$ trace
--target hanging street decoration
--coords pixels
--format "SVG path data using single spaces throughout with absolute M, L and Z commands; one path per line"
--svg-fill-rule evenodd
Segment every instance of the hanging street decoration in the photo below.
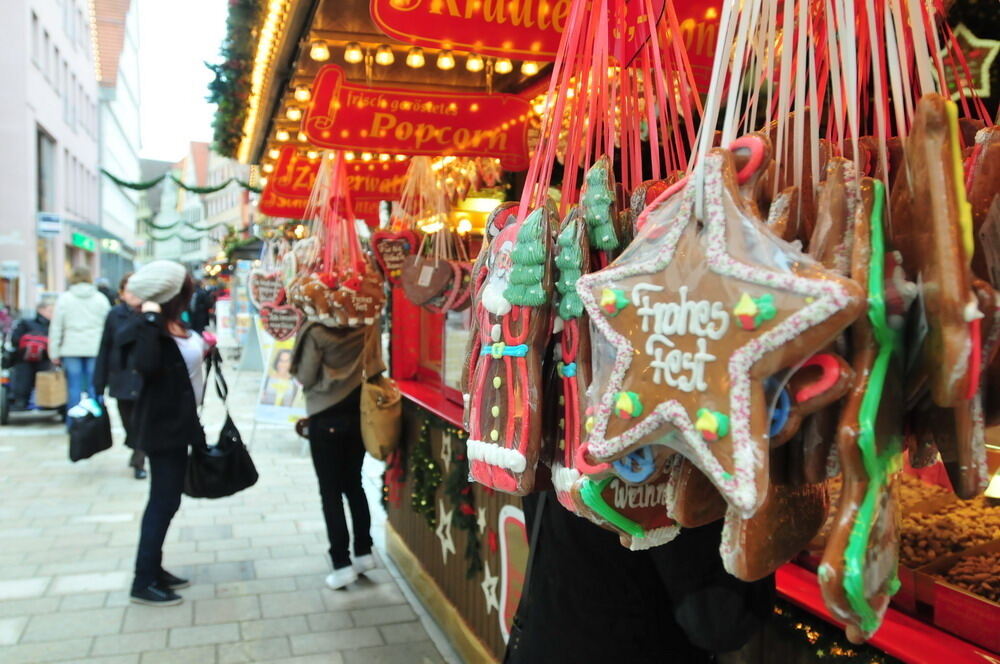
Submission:
M 302 122 L 303 130 L 311 144 L 322 148 L 424 155 L 486 156 L 499 158 L 505 170 L 524 170 L 528 164 L 527 144 L 528 122 L 532 112 L 528 101 L 516 95 L 421 91 L 361 85 L 348 81 L 339 65 L 327 65 L 320 70 L 313 85 L 313 99 Z
M 138 191 L 147 190 L 159 184 L 168 178 L 180 188 L 191 193 L 200 194 L 211 194 L 226 188 L 232 183 L 236 183 L 243 188 L 260 194 L 261 189 L 253 186 L 248 182 L 235 177 L 227 179 L 217 185 L 209 186 L 199 186 L 186 184 L 172 173 L 167 173 L 147 181 L 131 182 L 122 179 L 102 168 L 101 173 L 120 187 Z

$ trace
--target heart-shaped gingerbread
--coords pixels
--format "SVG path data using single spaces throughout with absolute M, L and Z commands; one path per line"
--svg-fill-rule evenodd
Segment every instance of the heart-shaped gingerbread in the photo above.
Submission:
M 392 285 L 399 285 L 405 260 L 416 251 L 419 244 L 416 234 L 412 230 L 393 231 L 380 230 L 372 234 L 371 243 L 375 256 L 381 270 Z
M 454 277 L 454 272 L 450 262 L 443 259 L 427 258 L 415 255 L 406 257 L 401 275 L 402 285 L 407 296 L 414 304 L 422 305 L 444 292 L 450 285 Z
M 262 325 L 265 331 L 277 341 L 281 341 L 293 338 L 297 333 L 303 321 L 303 313 L 296 308 L 289 305 L 275 306 L 266 304 L 260 309 Z
M 250 274 L 248 280 L 248 289 L 250 301 L 256 309 L 262 309 L 266 304 L 277 305 L 282 304 L 285 295 L 282 274 L 278 272 L 265 272 L 261 270 L 253 270 Z

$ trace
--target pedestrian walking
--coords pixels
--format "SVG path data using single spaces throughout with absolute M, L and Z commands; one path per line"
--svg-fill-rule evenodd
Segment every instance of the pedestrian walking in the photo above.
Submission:
M 142 378 L 135 366 L 131 352 L 135 345 L 124 343 L 124 329 L 129 321 L 139 315 L 138 308 L 142 301 L 126 290 L 127 279 L 132 275 L 128 273 L 121 280 L 119 286 L 119 303 L 112 307 L 107 316 L 96 362 L 93 380 L 95 395 L 102 396 L 106 390 L 115 401 L 126 434 L 125 445 L 133 450 L 129 462 L 136 480 L 146 479 L 145 454 L 137 444 L 132 419 L 135 403 L 142 386 Z
M 71 272 L 69 289 L 58 297 L 50 327 L 48 353 L 53 363 L 62 366 L 66 373 L 68 397 L 67 406 L 72 407 L 79 403 L 82 393 L 93 394 L 93 372 L 106 316 L 111 307 L 106 297 L 94 286 L 90 269 L 84 266 L 76 266 Z
M 180 505 L 190 444 L 204 444 L 205 436 L 197 413 L 204 389 L 203 362 L 208 350 L 201 336 L 185 327 L 181 319 L 194 290 L 193 280 L 184 267 L 177 262 L 161 260 L 146 264 L 130 277 L 124 289 L 141 301 L 140 315 L 130 318 L 121 331 L 121 343 L 135 346 L 128 352 L 143 382 L 132 415 L 134 440 L 138 448 L 146 453 L 149 463 L 150 485 L 149 497 L 142 521 L 131 596 L 133 602 L 158 606 L 177 605 L 183 600 L 175 591 L 190 583 L 165 571 L 162 565 L 162 547 L 171 521 Z
M 99 292 L 100 292 L 108 299 L 109 303 L 113 306 L 119 303 L 118 295 L 111 289 L 111 284 L 107 278 L 101 277 L 96 280 L 95 285 Z
M 202 281 L 198 280 L 196 283 L 196 289 L 191 301 L 190 316 L 191 328 L 200 333 L 204 331 L 209 325 L 210 321 L 210 313 L 214 306 L 214 299 L 211 292 L 206 289 Z
M 16 362 L 12 369 L 12 409 L 17 410 L 24 410 L 28 408 L 37 372 L 49 369 L 51 365 L 48 353 L 48 342 L 50 323 L 53 314 L 54 298 L 45 296 L 39 303 L 34 317 L 20 319 L 14 328 L 11 337 L 11 343 L 15 350 Z
M 363 372 L 373 378 L 386 369 L 379 354 L 365 353 L 366 343 L 380 343 L 378 326 L 349 329 L 332 328 L 316 323 L 306 328 L 297 340 L 292 369 L 304 392 L 308 417 L 308 436 L 313 464 L 317 477 L 330 546 L 333 571 L 325 580 L 331 589 L 343 588 L 357 579 L 358 575 L 375 568 L 370 531 L 370 513 L 361 478 L 361 469 L 365 453 L 360 428 L 360 397 Z M 350 538 L 347 527 L 342 496 L 346 496 L 351 515 L 354 539 L 354 556 L 353 563 L 349 551 Z

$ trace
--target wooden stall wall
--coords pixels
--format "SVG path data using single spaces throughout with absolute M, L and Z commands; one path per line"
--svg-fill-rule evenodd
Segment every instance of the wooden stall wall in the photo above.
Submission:
M 478 537 L 483 568 L 469 577 L 466 550 L 470 533 L 453 525 L 450 529 L 455 552 L 444 553 L 444 542 L 439 530 L 413 509 L 411 502 L 414 490 L 413 449 L 418 443 L 425 420 L 429 423 L 430 459 L 437 463 L 443 479 L 432 497 L 440 523 L 442 506 L 445 514 L 461 509 L 448 497 L 445 487 L 449 473 L 443 460 L 444 436 L 449 435 L 454 453 L 465 455 L 465 442 L 459 436 L 448 434 L 442 427 L 454 428 L 409 402 L 404 409 L 404 433 L 400 451 L 404 456 L 399 462 L 405 470 L 405 478 L 397 489 L 399 502 L 389 501 L 387 506 L 388 520 L 392 530 L 448 603 L 457 610 L 451 614 L 441 613 L 431 600 L 428 607 L 439 623 L 463 620 L 467 631 L 476 637 L 495 661 L 502 659 L 505 643 L 500 624 L 500 607 L 506 607 L 508 623 L 519 599 L 524 567 L 527 557 L 527 538 L 523 528 L 509 528 L 505 543 L 500 523 L 501 511 L 507 516 L 520 512 L 520 498 L 485 490 L 477 484 L 469 484 L 478 522 L 481 508 L 485 508 L 482 530 L 478 527 L 472 532 Z M 487 595 L 493 588 L 486 575 L 496 577 L 495 592 L 496 607 L 486 601 Z M 455 643 L 455 625 L 441 624 Z M 501 548 L 507 548 L 508 570 L 504 570 Z M 411 585 L 417 586 L 424 581 L 410 578 Z M 406 565 L 400 563 L 405 575 Z

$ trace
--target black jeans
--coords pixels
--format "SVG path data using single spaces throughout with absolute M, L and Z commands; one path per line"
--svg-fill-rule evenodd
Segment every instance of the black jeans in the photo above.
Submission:
M 162 547 L 171 521 L 180 505 L 188 459 L 186 446 L 172 451 L 153 453 L 149 455 L 150 490 L 149 497 L 142 521 L 133 585 L 133 590 L 141 590 L 156 582 L 162 568 Z
M 51 364 L 47 361 L 31 362 L 19 360 L 12 369 L 12 393 L 16 406 L 23 408 L 27 407 L 34 389 L 36 372 L 51 369 Z
M 369 506 L 362 485 L 361 470 L 365 452 L 360 433 L 360 412 L 358 404 L 342 403 L 309 417 L 309 437 L 311 454 L 318 481 L 330 545 L 330 554 L 335 570 L 351 565 L 349 550 L 350 540 L 346 522 L 342 496 L 346 496 L 351 515 L 354 538 L 354 555 L 359 556 L 370 554 L 372 547 Z
M 126 435 L 125 444 L 133 450 L 129 464 L 136 469 L 140 469 L 144 468 L 146 455 L 138 446 L 136 440 L 134 440 L 135 432 L 132 423 L 132 416 L 135 404 L 135 400 L 117 399 L 117 407 Z

